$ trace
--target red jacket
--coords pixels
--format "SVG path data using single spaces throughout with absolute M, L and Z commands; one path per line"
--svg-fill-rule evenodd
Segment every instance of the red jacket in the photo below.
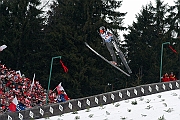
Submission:
M 169 82 L 170 80 L 168 76 L 163 76 L 162 81 L 163 82 Z
M 66 100 L 70 100 L 70 99 L 67 94 L 64 94 L 65 101 Z
M 175 75 L 170 75 L 169 77 L 170 81 L 175 81 L 176 79 Z

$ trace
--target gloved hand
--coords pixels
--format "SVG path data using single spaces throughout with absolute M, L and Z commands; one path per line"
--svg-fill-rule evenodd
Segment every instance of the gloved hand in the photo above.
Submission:
M 111 42 L 111 41 L 113 37 L 112 36 L 108 36 L 108 38 L 106 38 L 105 42 Z
M 105 41 L 103 39 L 102 42 L 101 42 L 103 46 L 105 45 Z

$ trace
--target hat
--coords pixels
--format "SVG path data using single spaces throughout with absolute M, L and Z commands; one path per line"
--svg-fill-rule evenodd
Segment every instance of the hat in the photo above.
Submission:
M 103 34 L 105 30 L 106 30 L 104 26 L 102 26 L 98 29 L 101 31 L 98 31 L 102 34 Z

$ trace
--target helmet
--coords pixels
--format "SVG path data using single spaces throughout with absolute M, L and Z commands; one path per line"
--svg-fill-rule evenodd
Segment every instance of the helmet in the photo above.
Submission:
M 103 26 L 102 25 L 99 29 L 101 34 L 105 32 L 103 31 L 106 31 L 105 27 Z

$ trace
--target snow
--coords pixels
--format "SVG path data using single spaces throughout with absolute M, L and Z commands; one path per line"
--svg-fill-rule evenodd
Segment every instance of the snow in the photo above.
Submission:
M 47 118 L 35 119 L 38 120 L 88 120 L 180 120 L 180 93 L 180 89 L 176 89 L 178 90 L 173 90 L 165 92 L 150 95 L 126 100 L 106 105 L 87 109 L 64 114 L 63 115 L 55 116 Z

